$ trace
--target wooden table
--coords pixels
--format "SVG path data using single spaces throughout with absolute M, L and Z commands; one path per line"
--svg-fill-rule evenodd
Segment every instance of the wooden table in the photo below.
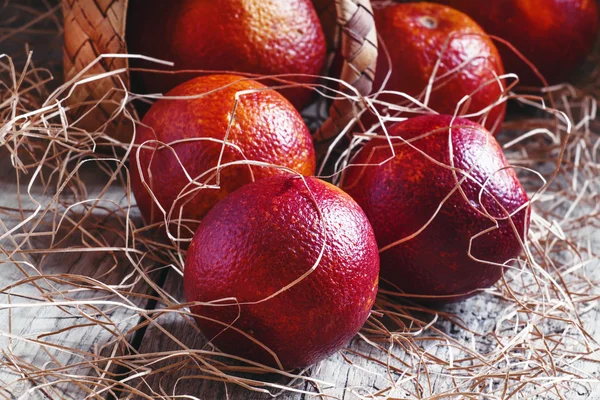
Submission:
M 168 374 L 152 373 L 147 380 L 155 395 L 175 394 L 193 396 L 202 399 L 265 399 L 271 397 L 263 393 L 251 392 L 236 385 L 198 378 L 185 378 L 191 371 L 184 369 L 195 361 L 189 356 L 178 357 L 171 353 L 185 346 L 191 349 L 206 349 L 206 343 L 192 323 L 178 313 L 170 312 L 158 316 L 150 313 L 165 306 L 165 301 L 143 296 L 153 292 L 147 282 L 139 281 L 133 263 L 117 250 L 109 251 L 78 252 L 67 254 L 50 252 L 65 246 L 52 244 L 49 237 L 34 238 L 31 243 L 19 243 L 20 234 L 16 233 L 0 242 L 5 252 L 2 256 L 0 283 L 0 388 L 0 398 L 58 398 L 81 399 L 92 391 L 94 398 L 109 398 L 118 392 L 119 384 L 111 385 L 104 370 L 120 373 L 117 379 L 126 379 L 132 387 L 139 383 L 133 375 L 148 372 L 141 368 L 134 371 L 104 362 L 97 364 L 101 355 L 134 353 L 142 355 L 161 352 L 172 356 L 169 360 L 152 365 L 153 370 L 183 362 L 181 370 L 171 370 Z M 347 349 L 311 368 L 306 375 L 324 382 L 319 385 L 301 381 L 296 390 L 314 393 L 320 391 L 329 396 L 324 398 L 356 399 L 381 392 L 377 398 L 415 398 L 414 371 L 409 371 L 412 377 L 394 373 L 394 377 L 399 383 L 396 388 L 390 387 L 390 378 L 385 367 L 369 360 L 365 356 L 386 361 L 382 353 L 357 336 Z M 465 326 L 488 337 L 507 315 L 501 300 L 490 294 L 483 294 L 440 310 L 460 317 Z M 19 208 L 15 175 L 8 158 L 3 154 L 0 172 L 0 205 L 3 210 Z M 139 265 L 166 291 L 181 301 L 181 276 L 172 268 L 151 272 L 161 266 L 151 262 Z M 598 377 L 598 362 L 576 362 L 583 375 L 588 372 L 587 385 L 576 391 L 570 391 L 568 399 L 596 399 L 594 390 L 599 390 L 597 383 L 590 383 L 589 377 Z M 423 387 L 421 396 L 425 398 L 451 390 L 455 386 L 447 370 L 431 371 L 431 384 Z M 445 319 L 441 318 L 432 328 L 445 333 L 458 343 L 467 344 L 474 339 L 466 331 Z M 88 196 L 92 198 L 104 187 L 104 180 L 92 164 L 82 171 L 81 179 L 88 181 Z M 600 315 L 597 302 L 580 316 L 592 337 L 600 338 Z M 125 292 L 131 293 L 123 299 L 87 280 L 87 276 L 107 285 L 131 286 Z M 450 361 L 452 348 L 433 341 L 429 348 L 431 356 Z M 102 198 L 124 206 L 127 202 L 119 185 L 110 188 Z M 15 263 L 16 259 L 25 257 L 54 281 L 40 280 L 24 283 L 24 279 L 38 275 L 31 265 Z M 4 214 L 0 216 L 1 235 L 19 223 L 20 219 Z M 52 195 L 38 191 L 39 186 L 32 186 L 31 195 L 42 204 L 49 203 Z M 47 371 L 67 369 L 44 377 L 18 372 L 30 370 L 29 365 Z M 44 384 L 73 374 L 81 384 Z M 397 346 L 391 351 L 402 361 L 414 365 L 414 360 Z M 131 333 L 127 331 L 150 316 L 154 317 L 147 329 Z M 98 237 L 105 247 L 119 245 L 121 238 Z M 273 376 L 255 378 L 285 385 L 290 379 Z M 103 209 L 93 213 L 107 224 L 116 224 Z M 488 352 L 498 351 L 500 344 L 480 339 L 478 346 L 488 343 Z M 7 256 L 17 247 L 32 249 L 9 260 Z M 33 206 L 25 201 L 26 185 L 21 183 L 22 207 L 28 210 Z M 286 399 L 302 399 L 311 397 L 301 393 L 290 393 L 280 397 Z M 69 245 L 78 245 L 82 239 L 80 234 L 74 234 Z M 148 396 L 152 394 L 151 389 L 141 384 L 137 388 Z M 89 231 L 99 235 L 101 230 L 95 231 L 91 222 Z M 589 356 L 600 362 L 599 354 Z M 422 336 L 437 336 L 427 331 Z M 271 393 L 279 393 L 276 388 L 270 387 Z M 86 384 L 86 377 L 96 384 Z M 548 394 L 538 398 L 555 398 Z M 123 348 L 127 342 L 131 349 Z M 49 298 L 56 303 L 48 304 Z
M 107 174 L 98 172 L 101 162 L 91 162 L 82 169 L 80 178 L 86 182 L 87 198 L 96 198 L 105 189 L 100 203 L 86 205 L 90 220 L 80 221 L 83 209 L 74 208 L 62 222 L 62 230 L 55 236 L 32 236 L 26 241 L 21 228 L 6 235 L 41 204 L 43 209 L 57 201 L 52 191 L 45 191 L 38 178 L 28 189 L 29 176 L 21 174 L 19 183 L 6 151 L 1 151 L 0 160 L 0 230 L 2 253 L 0 257 L 0 398 L 16 399 L 103 398 L 126 397 L 121 381 L 148 396 L 188 396 L 201 399 L 271 399 L 269 394 L 248 391 L 240 386 L 188 375 L 209 369 L 198 365 L 198 358 L 173 353 L 183 347 L 191 349 L 210 349 L 192 322 L 176 310 L 177 301 L 182 301 L 181 277 L 177 269 L 177 260 L 171 265 L 162 264 L 133 251 L 123 251 L 123 237 L 105 230 L 112 225 L 115 232 L 123 232 L 122 215 L 108 211 L 117 205 L 126 209 L 129 203 L 120 184 L 107 185 Z M 314 397 L 305 393 L 322 394 L 322 398 L 350 399 L 369 398 L 454 398 L 441 395 L 458 386 L 470 387 L 458 375 L 450 375 L 451 364 L 444 369 L 428 370 L 431 375 L 425 382 L 419 374 L 419 361 L 399 347 L 400 340 L 378 344 L 398 358 L 390 361 L 384 352 L 357 336 L 346 349 L 309 369 L 303 374 L 313 380 L 299 380 L 294 386 L 297 392 L 282 394 L 282 399 L 306 399 Z M 502 324 L 513 321 L 515 317 L 499 297 L 488 292 L 439 310 L 461 320 L 464 327 L 480 334 L 477 340 L 466 330 L 441 315 L 421 316 L 434 323 L 420 334 L 436 340 L 422 342 L 430 357 L 450 362 L 458 356 L 453 346 L 477 346 L 477 351 L 483 354 L 499 353 L 507 343 L 495 342 L 493 334 Z M 564 399 L 600 399 L 599 373 L 600 355 L 590 351 L 570 365 L 580 371 L 581 384 L 568 391 Z M 600 339 L 600 313 L 596 291 L 579 317 L 590 335 L 589 340 Z M 289 384 L 291 379 L 273 374 L 269 376 L 247 376 L 273 383 L 267 389 L 273 394 L 280 393 L 275 384 Z M 586 267 L 591 282 L 600 280 L 598 256 L 590 255 Z M 106 356 L 132 354 L 131 362 L 124 366 L 107 360 Z M 65 229 L 70 229 L 81 222 L 87 231 L 75 230 L 65 244 L 60 242 Z M 598 253 L 600 234 L 595 230 L 589 234 L 592 251 Z M 24 3 L 44 8 L 56 6 L 58 1 L 40 2 L 30 1 Z M 25 228 L 28 233 L 48 231 L 51 226 L 35 227 L 30 222 Z M 144 361 L 161 359 L 158 353 L 170 356 L 146 369 L 141 367 Z M 20 41 L 0 42 L 11 50 L 23 48 Z M 160 368 L 177 364 L 182 368 L 160 374 Z M 58 222 L 57 216 L 49 215 L 34 221 Z M 73 186 L 70 199 L 86 197 Z M 65 246 L 81 246 L 76 252 L 63 253 Z M 83 250 L 82 242 L 92 243 L 95 251 Z M 537 398 L 559 398 L 551 392 L 545 392 Z M 137 210 L 131 208 L 132 220 L 139 225 Z M 385 367 L 387 361 L 398 367 L 398 372 Z M 490 370 L 504 371 L 500 365 L 489 365 Z M 573 344 L 573 351 L 581 351 L 583 347 Z M 52 58 L 60 59 L 60 52 L 54 51 Z M 419 379 L 423 384 L 419 390 L 414 387 Z M 535 320 L 527 328 L 535 329 Z M 131 332 L 132 328 L 146 326 Z

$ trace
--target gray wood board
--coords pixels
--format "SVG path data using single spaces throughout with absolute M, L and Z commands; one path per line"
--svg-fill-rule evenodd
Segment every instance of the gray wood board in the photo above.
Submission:
M 134 307 L 146 307 L 149 286 L 134 271 L 132 264 L 120 251 L 85 251 L 83 241 L 99 240 L 95 247 L 123 246 L 122 238 L 107 232 L 106 227 L 119 227 L 119 217 L 98 208 L 82 223 L 92 237 L 87 237 L 78 231 L 68 234 L 68 240 L 61 242 L 73 224 L 65 223 L 65 229 L 59 230 L 54 237 L 43 235 L 25 241 L 22 232 L 35 233 L 45 232 L 61 217 L 49 213 L 41 222 L 48 224 L 35 227 L 38 217 L 0 241 L 0 347 L 0 398 L 82 398 L 84 392 L 92 390 L 99 391 L 104 387 L 91 384 L 56 383 L 70 374 L 86 377 L 101 374 L 100 370 L 110 366 L 99 357 L 112 353 L 119 355 L 127 351 L 128 330 L 138 323 L 139 316 Z M 0 236 L 20 223 L 19 207 L 27 217 L 36 206 L 30 197 L 43 206 L 42 210 L 52 204 L 52 193 L 42 191 L 41 185 L 34 185 L 29 195 L 26 189 L 29 177 L 23 175 L 19 195 L 15 174 L 6 153 L 2 151 L 0 167 Z M 103 175 L 89 168 L 82 176 L 88 183 L 91 198 L 104 187 Z M 102 199 L 124 205 L 123 192 L 118 186 L 107 191 Z M 43 370 L 47 377 L 26 374 L 28 364 L 35 366 L 38 371 Z M 131 291 L 132 296 L 118 297 L 112 289 L 118 287 L 123 292 Z M 81 214 L 76 209 L 68 215 L 77 223 Z M 77 246 L 80 250 L 67 253 L 59 252 L 68 246 Z M 94 306 L 77 304 L 81 301 L 97 301 Z M 32 388 L 54 381 L 48 386 L 28 392 Z M 52 277 L 47 279 L 39 279 L 40 274 Z M 128 303 L 132 308 L 120 306 Z
M 386 355 L 357 336 L 346 349 L 310 368 L 305 375 L 329 383 L 329 385 L 318 385 L 308 382 L 296 382 L 296 389 L 313 393 L 313 395 L 287 393 L 277 398 L 288 399 L 308 399 L 320 393 L 326 398 L 347 400 L 369 398 L 423 398 L 453 391 L 455 387 L 448 370 L 429 370 L 431 381 L 429 386 L 423 378 L 421 390 L 417 393 L 414 377 L 402 377 L 400 373 L 392 373 L 393 380 L 400 383 L 395 387 L 390 387 L 390 377 L 386 368 L 367 359 L 371 357 L 386 361 Z M 186 376 L 201 374 L 192 356 L 182 356 L 154 365 L 155 369 L 187 359 L 186 368 L 173 370 L 168 374 L 150 375 L 143 384 L 139 383 L 139 388 L 148 395 L 191 396 L 200 399 L 267 399 L 278 393 L 278 389 L 265 387 L 271 394 L 251 391 L 238 385 L 209 379 L 185 379 Z M 206 348 L 207 344 L 193 324 L 181 314 L 169 312 L 159 316 L 146 332 L 139 350 L 140 354 L 181 350 L 181 346 L 170 335 L 192 350 Z M 455 314 L 470 329 L 488 336 L 496 327 L 502 308 L 501 300 L 490 294 L 484 293 L 459 303 L 443 307 L 441 311 Z M 441 320 L 433 326 L 459 342 L 468 345 L 473 338 L 470 334 L 448 321 Z M 592 307 L 581 317 L 592 337 L 600 338 L 599 307 Z M 182 281 L 179 275 L 171 272 L 163 289 L 182 300 Z M 569 399 L 585 400 L 600 388 L 597 383 L 569 391 Z M 596 362 L 577 362 L 575 367 L 591 376 L 598 378 L 600 355 L 595 354 Z M 449 359 L 449 346 L 429 344 L 431 356 L 445 360 Z M 257 376 L 253 378 L 283 385 L 290 383 L 291 379 L 279 376 Z M 413 365 L 418 364 L 398 346 L 391 352 L 401 360 Z M 493 342 L 484 340 L 477 343 L 477 350 L 484 353 L 493 350 Z M 559 398 L 550 394 L 545 394 L 536 398 L 550 399 Z M 404 369 L 401 364 L 393 362 L 400 370 Z M 583 349 L 573 347 L 574 352 Z

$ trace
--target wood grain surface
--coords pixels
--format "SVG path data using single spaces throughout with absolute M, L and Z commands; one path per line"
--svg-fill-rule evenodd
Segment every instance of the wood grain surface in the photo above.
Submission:
M 60 253 L 51 250 L 80 245 L 89 238 L 77 231 L 67 242 L 57 243 L 53 237 L 41 236 L 26 241 L 16 233 L 0 240 L 0 399 L 111 399 L 119 395 L 117 380 L 124 379 L 150 397 L 170 396 L 180 399 L 269 399 L 281 394 L 278 385 L 290 385 L 290 378 L 279 375 L 243 376 L 271 382 L 256 391 L 250 391 L 238 385 L 188 375 L 199 371 L 197 360 L 187 354 L 167 359 L 151 367 L 155 371 L 168 364 L 180 363 L 178 368 L 163 374 L 157 373 L 142 381 L 116 366 L 106 365 L 102 355 L 136 353 L 141 355 L 177 350 L 184 346 L 195 350 L 211 349 L 190 319 L 177 312 L 155 313 L 147 329 L 132 334 L 129 330 L 141 323 L 140 315 L 134 308 L 162 310 L 164 303 L 148 299 L 152 291 L 146 283 L 135 279 L 131 262 L 122 253 L 112 251 Z M 388 355 L 358 336 L 345 349 L 305 371 L 303 375 L 313 380 L 299 380 L 293 383 L 297 393 L 286 393 L 276 397 L 285 400 L 316 399 L 455 399 L 449 393 L 457 384 L 445 370 L 431 371 L 429 382 L 416 391 L 414 376 L 402 375 L 402 363 L 417 365 L 419 361 L 413 359 L 395 343 L 388 343 L 395 358 L 389 362 L 399 370 L 390 370 L 374 360 L 389 361 Z M 61 66 L 60 28 L 52 10 L 59 6 L 60 0 L 27 0 L 20 2 L 11 0 L 0 2 L 0 23 L 39 18 L 25 34 L 13 35 L 6 25 L 0 25 L 0 53 L 17 54 L 22 63 L 25 51 L 32 48 L 53 67 Z M 36 207 L 27 194 L 40 203 L 51 203 L 53 194 L 36 185 L 28 188 L 26 179 L 18 183 L 8 153 L 0 151 L 0 237 L 18 224 L 25 214 Z M 499 312 L 504 309 L 501 299 L 491 294 L 485 293 L 459 303 L 444 307 L 440 311 L 454 314 L 467 327 L 488 339 L 477 341 L 478 352 L 501 351 L 502 346 L 493 341 L 493 332 L 506 316 Z M 567 400 L 600 400 L 600 355 L 596 353 L 582 358 L 574 364 L 582 377 L 596 377 L 568 392 Z M 600 248 L 600 230 L 591 227 L 580 234 L 588 239 L 591 255 L 586 270 L 591 281 L 600 281 L 600 263 L 597 255 Z M 98 221 L 105 227 L 120 223 L 100 208 L 94 212 L 95 220 L 85 227 L 108 246 L 121 243 L 122 238 L 103 234 Z M 182 301 L 182 277 L 172 268 L 167 274 L 150 274 L 175 300 Z M 457 342 L 468 346 L 475 345 L 472 335 L 442 317 L 432 326 Z M 600 308 L 596 299 L 579 317 L 592 339 L 600 340 Z M 106 185 L 105 177 L 90 166 L 83 173 L 89 197 L 98 194 Z M 85 382 L 86 377 L 100 378 L 100 367 L 121 373 L 114 378 L 113 392 Z M 449 360 L 451 347 L 433 342 L 427 346 L 431 357 Z M 120 186 L 116 185 L 103 194 L 103 199 L 125 206 L 127 202 Z M 68 371 L 84 384 L 53 383 L 52 370 Z M 117 299 L 113 292 L 92 282 L 126 286 L 133 295 Z M 26 374 L 27 366 L 32 364 L 50 374 L 45 376 Z M 543 394 L 529 398 L 548 399 L 561 398 L 553 394 Z M 83 305 L 77 301 L 98 300 L 95 306 Z M 573 352 L 583 351 L 584 345 L 573 345 Z M 41 272 L 54 279 L 37 279 Z M 142 266 L 150 270 L 158 266 L 147 263 Z M 112 300 L 132 307 L 116 306 Z M 51 299 L 55 304 L 39 306 Z M 526 398 L 517 394 L 512 399 Z M 28 252 L 15 252 L 27 248 Z

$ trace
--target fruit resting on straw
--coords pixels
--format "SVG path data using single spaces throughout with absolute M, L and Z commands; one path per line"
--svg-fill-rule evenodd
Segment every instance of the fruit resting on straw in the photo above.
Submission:
M 385 90 L 404 92 L 411 96 L 418 98 L 436 112 L 452 115 L 456 112 L 461 115 L 485 110 L 499 100 L 503 92 L 503 82 L 496 78 L 505 72 L 496 47 L 486 33 L 472 20 L 466 15 L 446 6 L 428 3 L 407 3 L 393 5 L 375 10 L 375 19 L 378 32 L 389 53 L 391 67 L 382 45 L 379 52 L 374 86 L 378 91 L 391 70 Z M 505 104 L 502 103 L 490 109 L 485 121 L 485 126 L 495 134 L 503 121 L 505 113 Z M 414 108 L 414 104 L 396 95 L 381 95 L 378 99 Z M 427 95 L 426 90 L 432 76 L 435 77 L 431 92 Z M 467 95 L 472 96 L 457 109 L 459 102 Z M 483 121 L 483 114 L 472 118 L 479 122 Z M 367 123 L 378 122 L 371 117 L 367 119 Z
M 135 143 L 144 147 L 133 150 L 130 157 L 132 173 L 132 189 L 143 216 L 148 223 L 164 221 L 163 209 L 170 221 L 184 219 L 198 220 L 218 201 L 237 188 L 256 179 L 283 173 L 278 169 L 253 166 L 245 160 L 253 160 L 289 168 L 305 175 L 314 175 L 316 161 L 311 136 L 302 118 L 292 105 L 280 94 L 257 82 L 233 75 L 213 75 L 196 78 L 173 89 L 167 96 L 197 96 L 184 99 L 162 99 L 157 101 L 146 114 L 137 130 Z
M 302 179 L 297 176 L 275 176 L 247 185 L 233 193 L 216 205 L 202 221 L 188 250 L 184 276 L 185 295 L 189 302 L 205 302 L 191 308 L 202 331 L 222 351 L 266 364 L 291 368 L 307 366 L 335 352 L 355 335 L 368 317 L 376 295 L 379 269 L 379 255 L 373 231 L 364 213 L 351 197 L 338 188 L 313 177 Z
M 444 0 L 443 2 L 466 13 L 482 26 L 489 34 L 497 36 L 509 42 L 535 65 L 551 85 L 566 79 L 582 62 L 594 45 L 598 28 L 598 7 L 595 0 L 495 0 L 486 2 L 484 7 L 481 0 Z M 507 72 L 518 73 L 523 85 L 541 86 L 542 82 L 533 72 L 531 68 L 506 45 L 500 43 L 499 47 Z
M 422 116 L 394 125 L 389 129 L 395 155 L 386 139 L 379 138 L 369 141 L 352 160 L 352 164 L 373 164 L 373 166 L 352 166 L 344 173 L 342 186 L 364 210 L 373 226 L 381 253 L 381 277 L 406 293 L 430 296 L 445 296 L 438 301 L 457 300 L 495 283 L 502 276 L 502 264 L 519 255 L 528 226 L 528 198 L 513 169 L 509 168 L 499 145 L 489 132 L 479 125 L 468 120 L 446 116 Z

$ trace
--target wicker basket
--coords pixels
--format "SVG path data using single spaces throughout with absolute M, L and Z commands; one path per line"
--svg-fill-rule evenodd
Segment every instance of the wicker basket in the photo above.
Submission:
M 127 0 L 63 0 L 64 30 L 64 71 L 66 81 L 74 78 L 102 54 L 127 53 L 125 38 Z M 312 0 L 319 15 L 326 36 L 329 52 L 339 49 L 344 61 L 340 78 L 354 87 L 364 96 L 370 93 L 374 78 L 377 55 L 377 38 L 370 0 Z M 73 104 L 89 103 L 87 110 L 85 106 L 72 110 L 72 118 L 81 118 L 77 126 L 90 131 L 102 129 L 118 140 L 128 143 L 131 139 L 132 129 L 131 122 L 122 116 L 113 117 L 125 95 L 125 91 L 116 89 L 129 88 L 129 77 L 126 72 L 76 87 L 70 98 Z M 356 114 L 362 105 L 346 100 L 335 100 L 330 107 L 330 116 L 315 134 L 315 141 L 324 141 L 336 135 Z M 91 75 L 128 68 L 127 58 L 103 58 L 83 75 Z M 135 116 L 135 112 L 131 107 L 130 112 Z

